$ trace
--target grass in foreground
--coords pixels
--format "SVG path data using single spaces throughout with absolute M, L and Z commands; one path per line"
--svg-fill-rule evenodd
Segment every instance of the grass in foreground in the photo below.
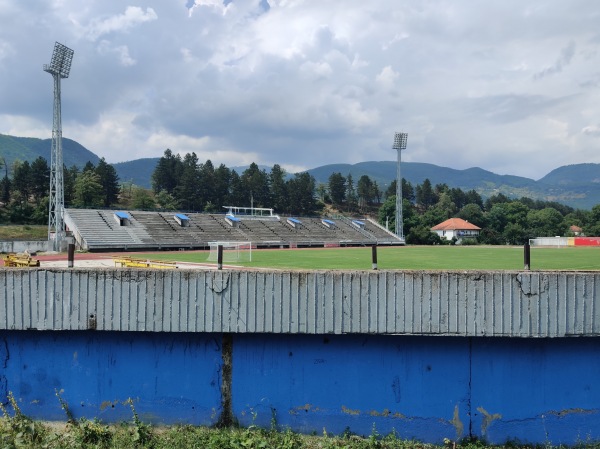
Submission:
M 377 252 L 378 256 L 378 269 L 383 270 L 522 270 L 524 266 L 524 252 L 522 247 L 480 246 L 407 246 L 405 247 L 379 247 Z M 252 250 L 252 262 L 223 262 L 227 264 L 252 267 L 284 269 L 364 270 L 372 269 L 371 247 L 360 248 L 340 248 Z M 586 247 L 566 247 L 562 248 L 531 248 L 531 270 L 600 270 L 600 248 Z M 208 256 L 208 251 L 144 254 L 144 257 L 159 260 L 169 260 L 181 262 L 206 263 Z

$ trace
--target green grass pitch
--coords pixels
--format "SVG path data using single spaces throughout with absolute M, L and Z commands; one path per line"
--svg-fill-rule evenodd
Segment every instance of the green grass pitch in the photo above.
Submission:
M 478 246 L 407 246 L 405 247 L 380 247 L 377 250 L 379 270 L 524 270 L 524 247 Z M 252 250 L 252 262 L 224 262 L 225 266 L 235 266 L 299 270 L 313 269 L 328 270 L 372 270 L 372 251 L 370 247 L 354 248 L 282 249 Z M 600 270 L 600 248 L 580 247 L 563 247 L 561 248 L 531 248 L 531 270 Z M 208 251 L 164 253 L 145 254 L 144 256 L 157 260 L 172 260 L 180 262 L 207 263 Z

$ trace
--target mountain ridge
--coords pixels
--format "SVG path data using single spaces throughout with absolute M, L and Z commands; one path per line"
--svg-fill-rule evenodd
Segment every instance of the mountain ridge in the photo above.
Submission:
M 401 176 L 414 186 L 421 183 L 428 178 L 433 185 L 445 183 L 452 188 L 459 188 L 465 191 L 474 189 L 485 198 L 500 193 L 513 198 L 528 197 L 534 199 L 559 202 L 575 208 L 590 209 L 600 202 L 600 164 L 594 163 L 572 164 L 556 168 L 538 180 L 512 175 L 499 175 L 479 167 L 460 169 L 439 166 L 431 163 L 403 162 L 401 168 Z M 396 161 L 365 161 L 353 164 L 342 163 L 325 165 L 306 170 L 314 177 L 317 184 L 327 184 L 330 174 L 339 172 L 344 176 L 352 175 L 355 186 L 361 176 L 368 175 L 383 192 L 396 177 Z M 16 159 L 32 161 L 40 155 L 50 161 L 51 139 L 42 139 L 26 137 L 18 137 L 0 134 L 0 156 L 4 157 L 9 167 Z M 151 176 L 160 157 L 144 158 L 113 164 L 121 182 L 134 184 L 146 188 L 151 187 Z M 76 165 L 81 168 L 89 161 L 96 165 L 101 158 L 74 140 L 63 137 L 63 157 L 66 167 Z M 246 166 L 230 167 L 240 174 Z

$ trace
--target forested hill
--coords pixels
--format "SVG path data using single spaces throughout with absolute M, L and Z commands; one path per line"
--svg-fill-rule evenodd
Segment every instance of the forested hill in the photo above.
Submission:
M 600 202 L 600 164 L 579 164 L 559 167 L 537 181 L 528 178 L 508 175 L 499 175 L 480 168 L 473 168 L 459 170 L 426 163 L 404 162 L 402 166 L 402 176 L 413 185 L 421 184 L 425 179 L 429 179 L 433 185 L 443 183 L 452 188 L 459 188 L 465 191 L 473 189 L 485 198 L 500 192 L 514 198 L 526 197 L 559 202 L 575 208 L 589 209 Z M 344 176 L 351 174 L 355 183 L 362 175 L 368 175 L 384 192 L 396 175 L 396 163 L 392 161 L 372 161 L 353 164 L 334 164 L 317 167 L 308 171 L 315 179 L 317 184 L 327 184 L 332 173 L 340 173 Z M 32 161 L 39 156 L 50 159 L 51 139 L 41 139 L 9 136 L 0 134 L 0 155 L 10 167 L 15 159 Z M 148 189 L 151 185 L 151 176 L 160 158 L 145 158 L 127 162 L 113 164 L 121 182 L 128 182 Z M 63 137 L 63 149 L 65 165 L 83 167 L 88 160 L 97 165 L 99 157 L 75 141 Z M 229 167 L 241 174 L 246 167 Z
M 51 153 L 51 139 L 44 139 L 25 137 L 18 137 L 0 134 L 0 157 L 5 159 L 1 161 L 11 167 L 16 160 L 32 162 L 40 156 L 44 158 L 50 163 Z M 63 137 L 62 142 L 64 164 L 68 167 L 75 165 L 82 168 L 89 161 L 96 165 L 100 158 L 77 142 L 73 140 Z

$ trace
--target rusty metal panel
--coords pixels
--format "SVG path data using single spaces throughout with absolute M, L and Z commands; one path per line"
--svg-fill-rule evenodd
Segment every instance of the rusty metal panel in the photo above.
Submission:
M 0 271 L 0 329 L 145 331 L 156 332 L 208 332 L 328 334 L 332 333 L 531 337 L 591 336 L 600 334 L 599 314 L 600 272 L 464 272 L 380 271 L 349 272 L 211 271 L 177 271 L 122 269 L 106 270 L 6 269 Z

